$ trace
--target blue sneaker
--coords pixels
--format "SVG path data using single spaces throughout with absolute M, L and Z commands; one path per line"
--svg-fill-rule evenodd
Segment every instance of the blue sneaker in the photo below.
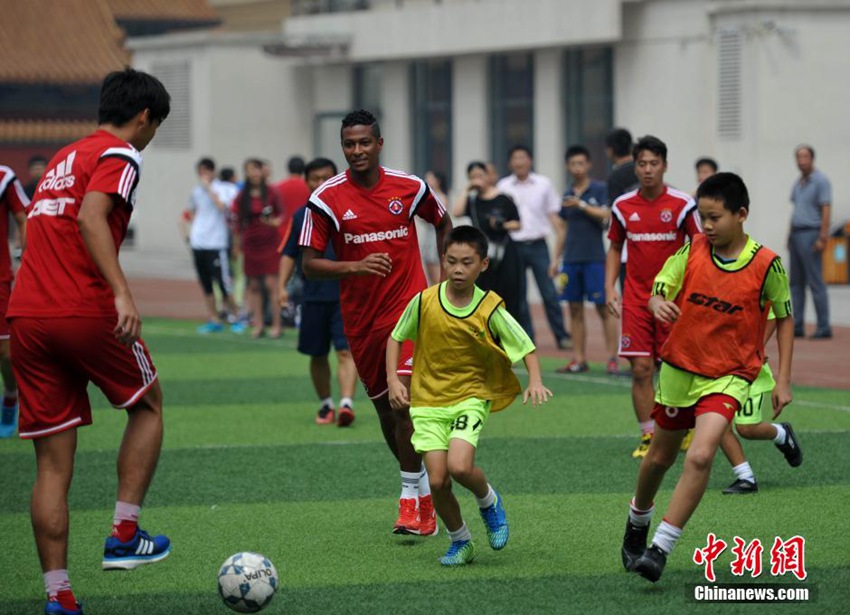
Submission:
M 3 405 L 0 411 L 0 438 L 10 438 L 14 436 L 17 424 L 17 420 L 18 404 L 16 403 L 12 406 Z
M 237 334 L 241 334 L 245 332 L 247 328 L 247 326 L 244 322 L 240 321 L 236 321 L 230 325 L 230 332 Z
M 215 333 L 223 331 L 223 325 L 220 323 L 210 321 L 197 328 L 197 334 L 206 334 Z
M 475 547 L 471 540 L 460 540 L 452 542 L 447 552 L 439 560 L 442 565 L 447 566 L 458 566 L 470 563 L 474 560 L 475 554 Z
M 82 603 L 74 601 L 76 608 L 70 609 L 63 607 L 61 603 L 57 597 L 55 597 L 46 603 L 44 611 L 45 615 L 83 615 Z
M 167 557 L 170 552 L 170 541 L 166 536 L 160 535 L 153 537 L 141 529 L 137 529 L 136 536 L 129 542 L 121 542 L 116 536 L 111 536 L 106 539 L 102 566 L 104 570 L 130 570 L 142 565 L 157 562 Z
M 489 507 L 480 509 L 480 513 L 485 525 L 490 546 L 495 550 L 500 550 L 505 547 L 509 537 L 509 528 L 502 502 L 501 496 L 496 492 L 496 500 L 494 504 Z

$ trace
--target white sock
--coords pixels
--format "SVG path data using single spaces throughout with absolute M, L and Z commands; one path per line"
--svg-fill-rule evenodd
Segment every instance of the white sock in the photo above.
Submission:
M 329 396 L 330 397 L 323 398 L 319 401 L 322 405 L 322 407 L 326 407 L 331 409 L 335 409 L 333 398 Z
M 488 493 L 482 498 L 475 497 L 475 499 L 480 509 L 484 509 L 494 505 L 496 501 L 496 494 L 492 486 L 488 484 Z
M 649 509 L 644 511 L 636 508 L 634 504 L 634 497 L 630 502 L 629 519 L 632 525 L 639 527 L 648 527 L 651 521 L 654 511 L 654 503 Z
M 431 494 L 430 484 L 428 474 L 424 464 L 424 462 L 421 467 L 421 471 L 419 475 L 418 494 L 420 498 L 432 495 Z
M 455 531 L 448 531 L 449 537 L 452 542 L 463 541 L 472 541 L 472 536 L 467 526 L 464 521 L 461 527 Z
M 348 407 L 353 409 L 353 399 L 350 397 L 342 397 L 340 400 L 340 407 L 348 406 Z
M 43 575 L 45 590 L 49 598 L 57 595 L 59 591 L 68 590 L 70 589 L 70 583 L 67 569 L 59 569 L 45 572 Z
M 640 422 L 639 424 L 641 432 L 641 435 L 649 434 L 653 434 L 654 432 L 655 423 L 654 420 L 644 422 Z
M 682 529 L 669 524 L 665 519 L 660 523 L 652 540 L 652 544 L 662 550 L 665 554 L 669 555 L 674 548 L 676 543 L 682 534 Z
M 756 482 L 754 474 L 748 461 L 745 462 L 733 467 L 733 471 L 737 479 L 744 480 L 754 483 Z
M 400 499 L 418 499 L 419 492 L 420 476 L 420 472 L 406 472 L 402 471 L 401 473 L 402 489 Z
M 787 434 L 786 429 L 782 425 L 777 423 L 772 423 L 777 432 L 775 437 L 773 438 L 773 442 L 780 445 L 785 443 Z

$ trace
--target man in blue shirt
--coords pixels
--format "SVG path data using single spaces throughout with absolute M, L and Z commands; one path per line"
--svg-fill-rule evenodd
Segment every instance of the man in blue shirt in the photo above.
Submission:
M 573 145 L 568 148 L 565 156 L 566 166 L 571 178 L 571 186 L 564 195 L 559 215 L 565 221 L 567 228 L 566 235 L 562 234 L 555 253 L 562 255 L 561 273 L 567 280 L 560 298 L 569 302 L 574 358 L 565 366 L 558 369 L 558 373 L 579 373 L 588 371 L 586 356 L 586 330 L 584 316 L 584 300 L 594 303 L 603 325 L 608 356 L 607 371 L 611 374 L 618 374 L 617 341 L 614 319 L 610 316 L 606 307 L 605 288 L 605 262 L 606 256 L 603 243 L 603 232 L 610 215 L 606 184 L 600 181 L 592 180 L 589 175 L 591 167 L 590 153 L 583 145 Z M 557 263 L 552 266 L 551 275 L 557 275 Z
M 279 297 L 281 305 L 285 305 L 288 298 L 286 287 L 296 268 L 303 279 L 303 295 L 299 333 L 298 351 L 310 357 L 310 375 L 321 405 L 316 417 L 316 424 L 331 424 L 335 422 L 341 427 L 349 426 L 354 420 L 353 398 L 356 385 L 357 371 L 343 329 L 343 322 L 340 309 L 340 293 L 338 280 L 316 280 L 304 279 L 301 271 L 298 241 L 304 223 L 306 203 L 294 213 L 290 234 L 282 249 L 279 282 Z M 318 157 L 307 165 L 305 171 L 306 180 L 311 192 L 337 174 L 337 168 L 331 160 Z M 338 378 L 340 390 L 340 405 L 338 418 L 331 393 L 331 372 L 328 357 L 331 344 L 335 349 L 338 361 Z M 329 243 L 323 258 L 335 259 L 332 245 Z
M 800 145 L 795 151 L 796 161 L 801 174 L 792 187 L 791 198 L 793 209 L 788 245 L 790 256 L 790 281 L 796 337 L 804 337 L 805 288 L 808 284 L 811 290 L 817 318 L 817 328 L 811 339 L 827 339 L 832 337 L 829 316 L 828 296 L 822 273 L 822 254 L 828 240 L 832 199 L 830 182 L 826 176 L 814 167 L 814 149 L 808 145 Z

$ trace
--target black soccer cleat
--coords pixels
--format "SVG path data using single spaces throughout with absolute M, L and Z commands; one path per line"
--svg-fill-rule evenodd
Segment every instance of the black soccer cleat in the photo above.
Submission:
M 797 467 L 801 465 L 803 457 L 801 448 L 790 423 L 780 423 L 786 431 L 785 443 L 775 445 L 783 454 L 790 466 Z
M 621 553 L 623 565 L 627 572 L 632 571 L 635 563 L 643 554 L 646 549 L 646 545 L 649 529 L 649 524 L 643 527 L 634 525 L 628 520 L 622 546 Z
M 743 494 L 758 493 L 758 486 L 756 482 L 743 479 L 738 479 L 721 492 L 725 495 L 736 494 Z
M 648 580 L 654 583 L 658 581 L 662 575 L 666 564 L 667 555 L 658 547 L 652 544 L 634 564 L 632 571 L 637 573 Z

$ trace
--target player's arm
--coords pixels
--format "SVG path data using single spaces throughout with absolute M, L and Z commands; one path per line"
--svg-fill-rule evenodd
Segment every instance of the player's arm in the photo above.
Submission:
M 791 379 L 791 371 L 794 336 L 794 328 L 790 296 L 790 288 L 787 274 L 778 256 L 770 266 L 763 286 L 762 299 L 770 304 L 775 316 L 777 341 L 779 354 L 779 365 L 772 397 L 775 419 L 787 405 L 792 402 Z
M 549 398 L 553 396 L 553 393 L 543 385 L 539 361 L 535 350 L 524 357 L 524 363 L 528 372 L 529 378 L 528 385 L 523 394 L 523 404 L 526 404 L 530 398 L 533 406 L 547 402 Z
M 691 241 L 695 235 L 702 233 L 702 227 L 700 221 L 698 208 L 697 207 L 693 200 L 691 200 L 686 207 L 687 213 L 683 222 L 685 232 Z
M 453 224 L 449 215 L 444 214 L 439 223 L 435 225 L 436 233 L 436 241 L 437 253 L 441 259 L 443 254 L 446 240 L 453 228 Z M 445 281 L 446 279 L 446 272 L 444 267 L 440 267 L 440 282 Z
M 509 360 L 512 364 L 523 358 L 529 377 L 528 385 L 523 394 L 523 404 L 531 399 L 534 406 L 545 402 L 554 394 L 543 385 L 539 361 L 536 353 L 536 349 L 533 342 L 518 322 L 504 307 L 500 306 L 493 314 L 489 322 L 489 326 L 491 333 L 505 352 Z
M 606 302 L 610 313 L 616 317 L 620 318 L 621 304 L 621 297 L 617 285 L 621 264 L 623 243 L 611 241 L 606 257 L 605 276 Z
M 19 234 L 20 248 L 22 253 L 25 249 L 26 245 L 26 238 L 27 216 L 23 210 L 19 212 L 15 212 L 13 216 L 17 226 Z
M 397 372 L 402 343 L 408 339 L 415 339 L 418 326 L 419 305 L 421 294 L 420 292 L 411 299 L 387 341 L 386 358 L 386 367 L 389 401 L 392 408 L 396 410 L 402 410 L 408 408 L 410 402 L 408 388 L 400 379 Z
M 386 253 L 374 253 L 359 261 L 335 261 L 323 257 L 322 253 L 312 247 L 302 247 L 302 266 L 305 276 L 309 279 L 340 279 L 355 275 L 375 275 L 384 278 L 392 271 L 391 257 Z
M 673 302 L 681 288 L 690 249 L 690 242 L 677 251 L 674 255 L 668 258 L 661 270 L 657 275 L 653 284 L 652 293 L 646 308 L 652 313 L 657 320 L 670 324 L 675 322 L 680 314 L 680 308 Z
M 83 199 L 77 219 L 78 225 L 86 247 L 95 264 L 113 291 L 118 318 L 114 332 L 118 340 L 123 344 L 130 346 L 139 338 L 141 331 L 141 319 L 132 298 L 129 287 L 120 265 L 117 252 L 108 222 L 108 217 L 115 205 L 114 197 L 102 192 L 88 192 Z
M 279 291 L 278 295 L 279 303 L 281 307 L 285 306 L 288 301 L 288 296 L 287 285 L 293 274 L 295 267 L 295 259 L 285 254 L 280 258 L 279 273 Z
M 549 273 L 550 278 L 558 274 L 558 264 L 562 256 L 567 234 L 567 224 L 563 218 L 557 213 L 549 213 L 550 222 L 555 230 L 556 235 L 555 248 L 550 262 Z

